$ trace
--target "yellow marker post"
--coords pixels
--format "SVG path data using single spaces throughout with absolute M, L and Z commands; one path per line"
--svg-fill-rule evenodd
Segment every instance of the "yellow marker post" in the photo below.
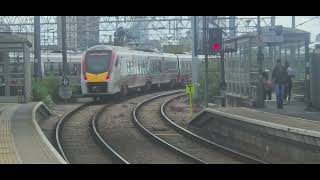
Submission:
M 190 102 L 189 100 L 190 104 L 190 113 L 192 117 L 192 94 L 194 93 L 195 87 L 192 83 L 191 85 L 186 85 L 186 93 L 190 95 L 189 96 Z

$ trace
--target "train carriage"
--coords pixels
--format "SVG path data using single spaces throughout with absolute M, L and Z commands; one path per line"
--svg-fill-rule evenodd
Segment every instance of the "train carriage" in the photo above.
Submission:
M 126 96 L 129 90 L 143 90 L 148 91 L 154 86 L 170 85 L 172 87 L 182 83 L 186 83 L 191 81 L 191 56 L 178 55 L 165 53 L 153 52 L 149 52 L 123 47 L 100 45 L 96 45 L 84 52 L 81 67 L 82 71 L 81 76 L 81 87 L 83 95 L 88 96 L 95 96 L 110 95 L 119 93 L 123 96 Z
M 62 60 L 62 56 L 61 52 L 42 52 L 41 55 L 41 67 L 42 77 L 46 77 L 50 75 L 58 76 L 61 80 L 62 77 L 63 71 L 62 65 L 63 66 Z M 81 87 L 80 86 L 81 62 L 81 58 L 83 54 L 77 53 L 68 52 L 67 59 L 67 63 L 68 65 L 66 70 L 67 75 L 70 80 L 70 84 L 73 85 Z M 31 62 L 31 72 L 35 73 L 34 68 L 34 62 Z M 31 55 L 31 59 L 34 59 L 32 53 Z

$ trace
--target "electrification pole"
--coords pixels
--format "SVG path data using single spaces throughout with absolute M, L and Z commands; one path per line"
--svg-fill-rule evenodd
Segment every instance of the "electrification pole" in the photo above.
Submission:
M 40 36 L 40 16 L 34 16 L 34 63 L 35 61 L 34 65 L 35 75 L 37 80 L 41 80 L 42 76 L 41 69 L 41 53 Z
M 205 103 L 205 107 L 208 108 L 208 49 L 207 32 L 207 27 L 206 16 L 203 16 L 203 48 L 205 56 L 205 98 L 204 96 Z
M 62 51 L 63 68 L 63 85 L 67 85 L 66 79 L 68 78 L 66 78 L 67 72 L 67 55 L 66 50 L 67 52 L 66 36 L 66 16 L 61 16 L 61 29 Z
M 295 28 L 295 16 L 292 16 L 292 28 Z
M 310 35 L 309 33 L 306 37 L 305 42 L 305 62 L 306 60 L 305 69 L 305 85 L 306 89 L 305 92 L 305 96 L 306 106 L 307 104 L 306 110 L 310 110 L 310 109 L 312 105 L 311 101 L 310 88 L 310 60 L 309 49 L 310 39 Z
M 192 19 L 191 23 L 192 23 L 192 57 L 192 83 L 195 84 L 196 88 L 195 87 L 195 92 L 193 97 L 196 98 L 198 94 L 198 70 L 197 53 L 197 44 L 198 40 L 197 31 L 197 16 L 193 16 Z
M 276 16 L 271 16 L 271 26 L 273 26 L 274 28 L 275 24 Z
M 224 48 L 223 48 L 220 53 L 220 70 L 221 68 L 220 73 L 221 73 L 220 75 L 221 77 L 220 82 L 221 80 L 220 85 L 220 90 L 222 98 L 221 105 L 223 107 L 227 106 L 226 105 L 226 95 L 225 97 L 226 89 L 225 76 L 224 59 Z
M 262 73 L 263 59 L 264 59 L 262 50 L 261 27 L 260 16 L 258 16 L 257 19 L 257 27 L 259 43 L 258 44 L 258 49 L 257 60 L 259 71 L 259 77 L 257 88 L 256 106 L 256 107 L 260 108 L 264 107 L 263 89 L 262 80 Z

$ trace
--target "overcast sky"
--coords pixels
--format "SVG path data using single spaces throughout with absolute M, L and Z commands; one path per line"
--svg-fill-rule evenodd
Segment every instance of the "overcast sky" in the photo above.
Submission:
M 316 35 L 320 33 L 320 16 L 300 26 L 298 26 L 299 24 L 304 22 L 316 16 L 296 16 L 296 23 L 295 23 L 298 29 L 304 30 L 310 32 L 311 34 L 311 41 L 314 42 L 315 40 Z M 286 27 L 291 27 L 292 21 L 292 16 L 276 16 L 276 24 L 278 25 L 282 25 Z

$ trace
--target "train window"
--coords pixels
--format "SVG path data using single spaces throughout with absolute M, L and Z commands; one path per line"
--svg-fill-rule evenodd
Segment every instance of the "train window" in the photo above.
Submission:
M 138 68 L 139 74 L 143 74 L 143 63 L 144 62 L 140 61 L 138 63 Z
M 162 60 L 161 65 L 161 72 L 166 73 L 167 71 L 167 63 L 169 62 L 163 62 Z
M 118 56 L 115 62 L 115 67 L 118 67 L 119 62 L 119 58 Z
M 152 74 L 156 73 L 157 70 L 156 69 L 157 65 L 155 61 L 151 61 L 151 72 Z
M 154 73 L 154 62 L 152 60 L 150 63 L 150 72 L 153 73 Z
M 144 61 L 141 61 L 141 74 L 145 74 L 145 66 Z
M 57 71 L 54 71 L 60 76 L 62 76 L 62 63 L 59 62 L 58 64 L 58 68 Z
M 61 65 L 60 64 L 62 63 L 58 63 L 54 62 L 53 64 L 52 62 L 52 73 L 53 71 L 55 75 L 60 75 L 60 69 Z
M 145 74 L 145 65 L 144 61 L 141 61 L 141 74 Z
M 50 71 L 50 65 L 52 64 L 48 63 L 44 63 L 44 71 L 45 75 L 49 75 Z
M 148 61 L 144 61 L 144 67 L 143 65 L 144 69 L 143 67 L 144 71 L 144 74 L 148 74 L 149 70 L 149 68 L 148 64 L 149 66 Z
M 127 62 L 127 71 L 129 74 L 129 62 Z
M 162 64 L 161 61 L 158 61 L 158 70 L 161 74 L 162 70 L 161 68 Z
M 182 65 L 182 69 L 181 67 L 183 73 L 185 70 L 185 63 L 183 61 L 181 65 Z
M 135 62 L 133 62 L 133 72 L 134 74 L 138 74 L 138 70 L 137 63 Z
M 134 73 L 134 63 L 132 61 L 128 61 L 127 63 L 128 73 Z
M 99 73 L 106 72 L 108 70 L 110 61 L 111 54 L 109 53 L 97 53 L 93 54 L 94 53 L 87 55 L 87 62 L 88 68 L 87 66 L 87 71 L 93 73 Z
M 129 60 L 127 63 L 127 72 L 130 73 L 131 72 L 131 68 L 130 65 L 131 67 L 131 62 Z
M 141 74 L 144 74 L 144 61 L 142 61 L 140 62 Z
M 135 62 L 133 62 L 133 70 L 134 74 L 138 74 L 138 72 L 137 63 Z

